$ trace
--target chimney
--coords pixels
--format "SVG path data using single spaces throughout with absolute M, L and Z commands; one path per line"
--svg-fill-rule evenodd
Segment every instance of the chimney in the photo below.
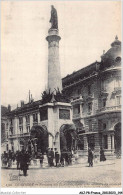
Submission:
M 21 101 L 21 107 L 25 106 L 24 105 L 24 101 Z
M 11 105 L 9 103 L 8 107 L 8 111 L 11 112 Z
M 30 102 L 30 89 L 29 91 L 29 104 Z

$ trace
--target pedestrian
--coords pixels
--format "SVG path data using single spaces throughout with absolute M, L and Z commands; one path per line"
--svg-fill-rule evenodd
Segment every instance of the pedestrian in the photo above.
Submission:
M 21 159 L 20 166 L 21 170 L 23 170 L 24 177 L 25 176 L 27 176 L 27 171 L 28 167 L 29 159 L 28 153 L 24 150 L 22 150 L 21 155 Z
M 8 155 L 8 168 L 12 167 L 12 154 L 11 150 L 9 150 Z
M 88 158 L 89 168 L 90 166 L 93 167 L 93 152 L 91 148 L 89 148 L 88 151 Z
M 106 161 L 106 159 L 103 148 L 101 146 L 100 153 L 100 161 Z
M 20 151 L 17 151 L 16 154 L 17 167 L 17 170 L 20 169 L 20 165 L 21 157 Z
M 37 158 L 40 159 L 40 165 L 42 168 L 43 164 L 43 160 L 44 158 L 43 153 L 42 155 L 40 148 L 38 151 Z
M 47 153 L 48 165 L 51 166 L 51 151 L 49 147 Z
M 54 161 L 53 163 L 54 159 L 54 152 L 52 147 L 51 149 L 51 153 L 50 151 L 51 155 L 51 167 L 54 166 Z
M 60 161 L 62 167 L 64 167 L 64 162 L 65 160 L 63 152 L 61 152 L 61 156 Z
M 59 154 L 57 150 L 57 148 L 55 148 L 55 158 L 56 168 L 59 162 Z
M 40 159 L 40 166 L 43 167 L 43 161 L 44 157 L 42 153 L 41 152 Z

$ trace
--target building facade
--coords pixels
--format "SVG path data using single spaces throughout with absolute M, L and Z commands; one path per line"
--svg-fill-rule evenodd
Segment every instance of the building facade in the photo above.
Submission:
M 71 101 L 72 106 L 73 110 L 73 114 L 72 118 L 77 128 L 80 139 L 78 143 L 78 151 L 82 154 L 87 152 L 88 147 L 90 147 L 99 153 L 100 147 L 104 148 L 107 155 L 110 155 L 115 153 L 119 156 L 121 153 L 121 44 L 116 35 L 115 41 L 111 44 L 111 48 L 105 53 L 101 57 L 101 62 L 96 62 L 78 71 L 74 72 L 74 73 L 63 78 L 63 87 L 64 93 L 68 96 Z
M 3 152 L 4 151 L 8 151 L 8 127 L 9 129 L 8 124 L 8 119 L 7 114 L 10 108 L 10 106 L 8 106 L 8 108 L 4 106 L 1 106 L 1 151 Z

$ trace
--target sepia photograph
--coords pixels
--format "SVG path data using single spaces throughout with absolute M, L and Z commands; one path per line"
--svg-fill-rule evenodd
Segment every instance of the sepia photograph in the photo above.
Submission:
M 121 1 L 9 1 L 1 1 L 1 188 L 80 188 L 80 191 L 85 188 L 122 188 L 121 177 L 121 164 L 122 160 L 121 141 L 121 56 Z

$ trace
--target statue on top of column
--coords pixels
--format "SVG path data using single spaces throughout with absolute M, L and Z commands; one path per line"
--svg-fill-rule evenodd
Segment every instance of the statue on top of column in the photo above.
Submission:
M 53 5 L 51 5 L 51 17 L 49 22 L 51 23 L 51 28 L 49 29 L 58 29 L 58 21 L 57 12 Z

